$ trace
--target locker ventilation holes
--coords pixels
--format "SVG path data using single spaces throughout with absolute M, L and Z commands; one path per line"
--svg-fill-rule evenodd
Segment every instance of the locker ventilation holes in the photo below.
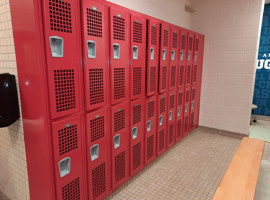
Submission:
M 59 150 L 59 154 L 60 156 L 77 148 L 78 148 L 78 139 L 77 126 L 76 124 L 71 126 L 70 126 L 63 129 L 58 130 L 58 134 Z
M 89 36 L 100 37 L 102 37 L 102 12 L 99 12 L 99 11 L 87 8 L 87 31 Z
M 193 75 L 193 82 L 196 82 L 197 74 L 197 65 L 194 66 Z
M 137 95 L 141 94 L 142 90 L 141 92 L 142 75 L 142 68 L 138 67 L 139 68 L 133 68 L 133 95 Z
M 178 95 L 178 106 L 182 105 L 182 95 L 184 94 L 180 93 Z
M 155 26 L 151 26 L 151 43 L 152 45 L 156 45 L 157 43 L 157 28 Z
M 133 107 L 133 124 L 135 124 L 141 121 L 141 105 L 140 105 Z
M 147 159 L 150 159 L 154 154 L 154 135 L 150 136 L 147 140 Z
M 198 51 L 199 45 L 199 39 L 196 39 L 195 48 L 196 51 Z
M 98 104 L 99 103 L 104 102 L 104 90 L 103 69 L 89 69 L 89 83 L 90 101 L 90 105 Z
M 179 77 L 179 84 L 181 87 L 184 83 L 184 66 L 180 66 L 180 69 L 179 74 L 180 72 Z
M 124 179 L 126 175 L 125 168 L 125 151 L 119 154 L 115 157 L 115 181 L 116 183 L 123 179 L 123 177 Z
M 178 44 L 177 46 L 178 42 L 178 34 L 177 33 L 173 33 L 173 39 L 172 46 L 173 48 L 177 48 Z
M 174 124 L 171 124 L 169 127 L 169 143 L 170 145 L 173 141 L 173 136 L 174 128 Z
M 164 135 L 165 137 L 164 129 L 162 129 L 159 133 L 159 151 L 161 151 L 164 147 L 165 142 Z
M 165 98 L 161 98 L 163 99 L 160 99 L 160 114 L 165 112 Z
M 164 29 L 163 35 L 164 33 L 163 38 L 164 36 L 163 41 L 163 46 L 168 47 L 168 30 Z
M 125 19 L 117 16 L 113 16 L 113 38 L 116 40 L 120 40 L 125 41 Z
M 156 80 L 155 82 L 156 78 L 156 74 L 155 76 L 156 72 L 156 68 L 155 67 L 151 67 L 150 70 L 150 91 L 148 92 L 152 92 L 155 91 L 155 84 Z
M 163 67 L 162 68 L 162 89 L 166 89 L 167 83 L 166 85 L 167 81 L 167 67 L 165 66 Z
M 105 168 L 105 163 L 102 164 L 92 170 L 92 183 L 93 199 L 95 199 L 100 196 L 100 195 L 106 191 L 106 175 L 105 171 L 106 167 Z
M 181 137 L 182 123 L 181 118 L 179 121 L 178 119 L 177 126 L 177 138 Z
M 188 46 L 189 44 L 189 50 L 192 50 L 193 44 L 193 38 L 191 37 L 189 37 L 189 41 Z
M 67 184 L 66 186 L 62 187 L 62 200 L 80 200 L 80 183 L 79 178 L 76 179 Z
M 133 147 L 133 170 L 134 170 L 140 166 L 141 164 L 141 142 L 139 143 L 134 146 Z
M 115 113 L 114 114 L 114 132 L 116 132 L 120 130 L 125 128 L 125 110 L 120 110 L 122 111 L 119 111 Z
M 181 49 L 185 49 L 186 47 L 186 37 L 187 36 L 183 35 L 181 37 Z
M 172 95 L 170 97 L 170 109 L 173 109 L 174 107 L 175 102 L 174 101 L 174 97 L 176 96 Z
M 176 78 L 176 66 L 171 66 L 171 75 L 170 86 L 173 87 L 175 86 Z
M 186 80 L 187 78 L 186 82 L 189 84 L 190 83 L 191 75 L 191 67 L 189 64 L 187 67 L 187 71 Z
M 104 120 L 104 116 L 90 120 L 90 124 L 91 138 L 91 142 L 93 142 L 99 139 L 104 137 L 105 132 L 104 131 L 104 125 L 105 127 Z
M 154 101 L 150 101 L 149 103 L 148 101 L 147 108 L 147 118 L 153 117 L 154 115 L 155 108 L 154 110 L 154 108 L 155 104 L 154 106 L 155 102 Z
M 142 24 L 138 22 L 133 22 L 133 42 L 138 43 L 142 43 Z
M 123 68 L 114 68 L 114 99 L 119 99 L 125 97 L 125 69 Z

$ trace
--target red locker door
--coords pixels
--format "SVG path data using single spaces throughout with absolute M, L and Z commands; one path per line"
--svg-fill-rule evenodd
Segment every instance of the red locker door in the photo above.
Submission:
M 80 80 L 82 80 L 79 61 L 80 61 L 80 56 L 81 44 L 79 39 L 80 35 L 80 29 L 76 21 L 80 18 L 79 2 L 70 0 L 63 1 L 59 0 L 44 0 L 43 5 L 45 41 L 46 51 L 49 90 L 50 110 L 51 118 L 57 118 L 77 112 L 80 110 L 80 105 L 83 101 L 80 98 L 81 87 Z
M 196 97 L 197 97 L 196 93 L 197 91 L 195 86 L 194 85 L 191 89 L 191 98 L 190 113 L 190 131 L 192 131 L 196 128 L 195 125 L 195 116 L 197 112 L 197 101 Z
M 168 112 L 168 130 L 167 147 L 169 148 L 175 144 L 176 139 L 175 135 L 176 131 L 176 125 L 175 121 L 176 117 L 176 90 L 174 90 L 169 92 L 168 101 L 169 99 Z
M 109 50 L 110 48 L 111 78 L 111 103 L 114 104 L 121 102 L 129 98 L 129 72 L 130 74 L 129 67 L 129 40 L 130 42 L 129 35 L 130 31 L 129 26 L 129 15 L 127 11 L 123 9 L 117 8 L 110 8 L 110 45 Z
M 185 79 L 186 81 L 186 86 L 190 86 L 191 85 L 192 77 L 192 72 L 193 60 L 194 44 L 194 33 L 190 31 L 188 32 L 187 53 L 187 62 Z
M 186 88 L 185 91 L 185 98 L 184 96 L 185 100 L 184 113 L 184 128 L 183 133 L 185 137 L 189 132 L 190 122 L 189 123 L 190 115 L 190 88 Z
M 87 159 L 88 165 L 87 169 L 88 173 L 88 191 L 90 199 L 103 199 L 109 195 L 111 191 L 111 169 L 110 138 L 110 126 L 107 124 L 110 124 L 110 114 L 108 108 L 104 108 L 90 113 L 86 115 L 86 124 L 87 146 Z
M 107 7 L 94 1 L 83 0 L 82 4 L 83 24 L 83 50 L 84 70 L 85 98 L 86 110 L 94 109 L 106 105 L 108 100 L 108 82 L 109 78 L 108 71 L 108 50 L 107 36 L 108 31 L 107 28 L 108 20 L 107 11 Z
M 176 141 L 178 141 L 182 139 L 183 135 L 183 117 L 184 111 L 183 113 L 184 109 L 183 105 L 184 99 L 184 94 L 183 89 L 181 89 L 177 91 L 177 99 L 176 103 L 177 101 L 176 118 L 176 127 L 177 125 L 176 132 Z
M 159 80 L 159 93 L 164 93 L 168 88 L 168 83 L 170 59 L 170 44 L 171 32 L 171 28 L 169 24 L 164 22 L 162 22 L 161 25 L 161 34 L 160 53 Z
M 167 127 L 167 111 L 168 97 L 168 93 L 165 93 L 158 96 L 158 114 L 157 125 L 158 129 L 157 134 L 157 152 L 158 156 L 165 152 L 166 151 Z
M 159 49 L 160 29 L 160 25 L 159 21 L 151 17 L 148 21 L 148 31 L 147 36 L 148 34 L 147 51 L 147 65 L 146 92 L 146 96 L 150 96 L 157 93 L 158 89 L 158 78 L 159 58 Z
M 142 98 L 131 102 L 131 107 L 130 134 L 130 170 L 131 176 L 132 176 L 141 170 L 144 166 L 144 125 L 145 105 L 145 98 Z
M 179 35 L 179 47 L 180 51 L 179 60 L 179 65 L 177 78 L 177 82 L 178 88 L 183 88 L 185 84 L 185 70 L 186 66 L 187 50 L 187 31 L 184 29 L 180 28 Z
M 131 81 L 131 99 L 134 99 L 139 98 L 145 96 L 145 86 L 146 54 L 146 18 L 142 15 L 134 12 L 131 15 L 131 48 Z
M 157 156 L 156 149 L 157 149 L 156 144 L 156 135 L 157 111 L 157 96 L 153 96 L 151 97 L 146 99 L 146 111 L 145 130 L 145 163 L 146 165 L 152 162 Z
M 196 84 L 197 81 L 198 71 L 200 71 L 199 66 L 200 68 L 199 64 L 200 50 L 199 52 L 200 40 L 199 34 L 195 34 L 195 40 L 194 49 L 193 62 L 192 79 L 192 83 L 193 85 Z
M 56 122 L 52 124 L 52 135 L 53 147 L 54 163 L 55 167 L 54 169 L 55 173 L 56 195 L 58 200 L 67 199 L 85 199 L 84 192 L 84 177 L 82 173 L 83 168 L 82 147 L 83 128 L 81 126 L 82 122 L 80 116 L 76 116 L 68 119 Z
M 169 79 L 169 89 L 172 90 L 176 88 L 177 82 L 177 73 L 179 61 L 179 44 L 178 40 L 179 36 L 179 29 L 177 26 L 173 26 L 172 24 L 171 29 L 171 35 L 170 50 L 171 48 L 170 57 L 170 62 Z
M 113 190 L 115 190 L 129 179 L 129 133 L 128 135 L 129 129 L 129 106 L 130 106 L 128 102 L 124 102 L 120 104 L 111 108 L 111 130 L 112 164 L 112 186 Z

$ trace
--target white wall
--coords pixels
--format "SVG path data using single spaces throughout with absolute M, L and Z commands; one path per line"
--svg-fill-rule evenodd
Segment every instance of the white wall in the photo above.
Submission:
M 251 108 L 254 87 L 255 73 L 255 68 L 257 56 L 262 14 L 263 12 L 264 0 L 192 0 L 192 5 L 197 9 L 196 13 L 192 14 L 191 21 L 191 29 L 199 32 L 205 34 L 205 50 L 203 74 L 201 100 L 200 125 L 244 134 L 248 134 Z

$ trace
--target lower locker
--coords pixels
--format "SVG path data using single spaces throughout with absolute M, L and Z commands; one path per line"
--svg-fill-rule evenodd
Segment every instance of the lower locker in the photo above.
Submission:
M 167 144 L 167 148 L 169 148 L 175 144 L 175 133 L 176 127 L 175 123 L 176 113 L 175 114 L 176 110 L 176 90 L 172 90 L 174 91 L 169 92 L 168 101 L 169 99 L 168 110 L 168 127 L 167 132 L 168 130 Z
M 177 97 L 176 101 L 177 105 L 176 114 L 176 142 L 182 139 L 183 135 L 183 116 L 184 112 L 182 111 L 184 111 L 183 106 L 183 99 L 184 95 L 183 90 L 178 90 L 177 92 L 176 99 Z
M 52 124 L 52 131 L 53 149 L 55 168 L 55 176 L 56 192 L 56 196 L 58 200 L 69 199 L 85 199 L 84 194 L 84 180 L 82 173 L 83 169 L 82 148 L 82 142 L 83 132 L 81 116 L 71 117 L 71 118 L 59 121 Z
M 186 136 L 190 131 L 190 120 L 189 122 L 190 118 L 190 88 L 186 88 L 185 90 L 185 94 L 184 101 L 185 99 L 184 112 L 184 126 L 183 135 Z
M 192 86 L 194 87 L 191 87 L 191 98 L 190 113 L 190 131 L 192 131 L 196 128 L 195 125 L 195 114 L 197 111 L 197 98 L 196 93 L 197 91 L 196 86 Z
M 104 108 L 94 112 L 92 112 L 86 115 L 86 127 L 87 149 L 87 160 L 88 182 L 88 188 L 89 198 L 94 200 L 99 199 L 103 199 L 109 195 L 111 191 L 111 167 L 110 163 L 111 159 L 110 158 L 110 130 L 108 125 L 110 122 L 110 116 L 108 108 Z

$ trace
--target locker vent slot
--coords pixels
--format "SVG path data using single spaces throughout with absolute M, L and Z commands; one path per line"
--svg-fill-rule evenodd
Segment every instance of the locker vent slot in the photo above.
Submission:
M 163 67 L 162 68 L 162 89 L 166 89 L 167 85 L 166 82 L 167 84 L 167 67 L 165 66 Z
M 151 45 L 157 45 L 157 28 L 155 26 L 151 26 Z
M 186 91 L 186 102 L 189 102 L 190 98 L 190 91 L 188 91 L 190 90 Z
M 104 137 L 105 133 L 104 125 L 105 126 L 104 116 L 101 116 L 101 117 L 90 120 L 90 124 L 91 138 L 91 142 L 93 142 L 99 139 Z
M 155 106 L 155 102 L 153 101 L 151 101 L 147 103 L 147 117 L 148 119 L 154 116 Z
M 188 130 L 188 116 L 185 117 L 184 128 L 184 129 L 185 134 Z
M 160 114 L 164 113 L 165 112 L 165 108 L 166 102 L 165 103 L 166 99 L 165 98 L 161 98 L 163 99 L 160 99 Z
M 171 87 L 175 87 L 176 83 L 175 85 L 176 81 L 176 66 L 171 66 L 171 74 L 170 85 Z
M 67 70 L 63 70 L 54 70 L 55 91 L 56 101 L 56 108 L 57 112 L 62 112 L 68 110 L 74 109 L 76 106 L 76 102 L 75 104 L 76 99 L 75 90 L 75 74 L 73 69 Z
M 198 51 L 199 45 L 199 39 L 196 39 L 195 46 L 195 50 Z
M 191 122 L 190 127 L 193 128 L 194 126 L 194 113 L 192 113 L 191 116 L 191 121 L 190 119 Z
M 189 50 L 192 50 L 193 48 L 193 37 L 189 37 Z
M 90 105 L 93 105 L 104 102 L 104 88 L 103 69 L 89 69 L 89 85 L 90 101 Z
M 186 49 L 186 37 L 187 36 L 183 35 L 181 37 L 181 49 Z
M 133 42 L 138 43 L 142 43 L 142 24 L 138 22 L 133 22 Z
M 78 135 L 77 124 L 70 126 L 66 128 L 58 130 L 58 136 L 59 148 L 59 152 L 60 156 L 77 148 L 78 148 Z
M 116 132 L 120 130 L 125 128 L 125 110 L 120 110 L 122 111 L 119 111 L 115 113 L 114 114 L 114 132 Z
M 154 92 L 155 90 L 156 75 L 156 67 L 151 67 L 150 70 L 150 92 Z
M 173 135 L 174 131 L 174 124 L 171 124 L 169 127 L 169 143 L 170 145 L 173 141 L 173 139 L 174 133 Z
M 141 142 L 139 143 L 134 146 L 133 147 L 133 170 L 137 169 L 141 164 Z
M 179 77 L 179 86 L 182 86 L 184 83 L 184 66 L 180 66 L 180 69 L 179 74 L 180 72 Z
M 190 83 L 191 75 L 191 66 L 187 66 L 187 71 L 186 80 L 187 78 L 186 82 L 189 84 Z
M 150 136 L 147 140 L 147 159 L 150 159 L 154 154 L 154 135 Z
M 142 84 L 142 68 L 138 67 L 139 68 L 133 68 L 133 95 L 137 95 L 141 94 L 142 90 L 141 92 L 142 87 L 141 82 Z
M 175 104 L 175 95 L 171 95 L 170 98 L 170 109 L 173 109 Z
M 102 37 L 102 12 L 100 12 L 96 10 L 87 8 L 87 27 L 88 35 L 91 36 L 98 37 Z
M 178 120 L 177 125 L 177 138 L 180 138 L 181 136 L 182 128 L 182 124 L 181 120 Z
M 116 40 L 120 40 L 125 41 L 125 19 L 117 16 L 113 16 L 113 38 Z
M 178 106 L 182 105 L 183 97 L 183 95 L 181 91 L 179 94 L 178 92 Z
M 80 183 L 79 178 L 78 178 L 74 180 L 69 183 L 63 187 L 62 188 L 62 200 L 80 200 Z
M 114 99 L 120 99 L 124 97 L 125 97 L 125 68 L 114 68 Z
M 196 99 L 195 98 L 195 94 L 196 90 L 195 87 L 192 91 L 192 100 Z
M 106 168 L 105 163 L 102 164 L 92 170 L 92 183 L 93 199 L 95 199 L 101 195 L 106 191 L 106 171 L 105 173 Z
M 164 29 L 163 34 L 163 46 L 168 47 L 168 30 Z
M 165 143 L 164 144 L 165 140 L 164 135 L 165 137 L 164 133 L 164 129 L 162 129 L 159 133 L 159 152 L 164 149 Z
M 193 77 L 193 82 L 196 82 L 197 76 L 197 65 L 194 66 Z
M 172 47 L 175 48 L 177 48 L 178 44 L 177 46 L 178 42 L 178 34 L 177 33 L 173 33 Z
M 115 157 L 115 181 L 116 183 L 120 181 L 124 178 L 125 178 L 126 174 L 125 169 L 125 151 L 119 154 Z
M 141 105 L 140 105 L 133 107 L 133 124 L 135 124 L 141 121 Z
M 50 18 L 50 22 L 51 30 L 56 31 L 58 31 L 68 33 L 72 33 L 72 24 L 71 11 L 71 7 L 70 3 L 67 3 L 63 1 L 59 0 L 49 0 L 49 6 Z

